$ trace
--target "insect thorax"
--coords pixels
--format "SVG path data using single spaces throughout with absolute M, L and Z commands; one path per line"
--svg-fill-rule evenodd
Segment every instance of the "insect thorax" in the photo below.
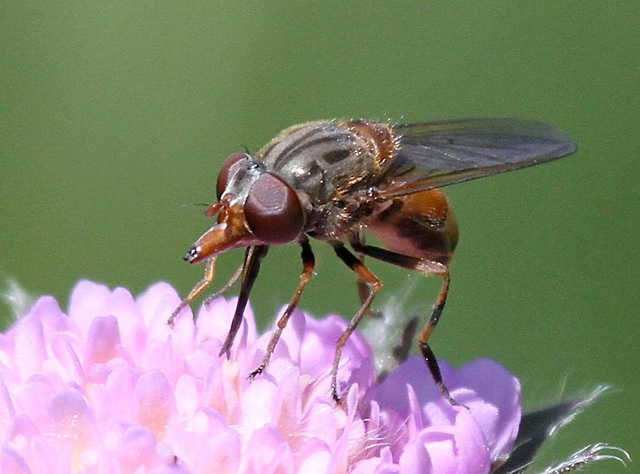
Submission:
M 374 176 L 375 158 L 368 150 L 362 138 L 346 127 L 344 123 L 338 123 L 330 121 L 311 122 L 287 129 L 274 139 L 258 154 L 269 170 L 273 171 L 295 188 L 307 194 L 311 202 L 314 206 L 325 204 L 352 190 L 369 185 Z

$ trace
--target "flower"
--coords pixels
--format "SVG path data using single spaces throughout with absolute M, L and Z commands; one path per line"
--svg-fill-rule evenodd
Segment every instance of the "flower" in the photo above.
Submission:
M 316 320 L 299 311 L 294 312 L 265 373 L 250 383 L 245 377 L 261 363 L 270 333 L 258 336 L 252 312 L 248 308 L 229 359 L 218 356 L 235 308 L 235 300 L 219 298 L 199 310 L 197 324 L 183 312 L 172 329 L 165 322 L 181 299 L 167 283 L 156 283 L 136 299 L 126 290 L 81 280 L 73 290 L 67 315 L 52 297 L 43 297 L 0 338 L 0 431 L 3 444 L 0 459 L 1 472 L 47 472 L 51 474 L 73 472 L 355 472 L 443 472 L 450 473 L 489 472 L 511 452 L 521 418 L 519 381 L 495 362 L 479 359 L 456 371 L 441 361 L 442 374 L 454 398 L 465 406 L 451 406 L 436 389 L 422 360 L 410 358 L 382 381 L 377 382 L 371 348 L 356 331 L 344 348 L 338 381 L 345 394 L 344 406 L 336 407 L 330 396 L 330 371 L 337 339 L 348 324 L 337 315 Z

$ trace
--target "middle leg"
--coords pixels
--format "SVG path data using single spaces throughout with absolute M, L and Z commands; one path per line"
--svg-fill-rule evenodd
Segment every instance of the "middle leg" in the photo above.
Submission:
M 303 263 L 303 268 L 297 290 L 285 310 L 283 314 L 278 321 L 273 334 L 269 341 L 265 355 L 262 362 L 259 367 L 248 375 L 248 379 L 252 380 L 263 372 L 266 368 L 280 338 L 281 334 L 287 323 L 292 313 L 297 306 L 303 290 L 312 276 L 315 265 L 315 258 L 306 235 L 300 243 L 302 249 L 301 256 Z
M 331 393 L 336 404 L 340 404 L 340 398 L 338 394 L 337 374 L 343 348 L 350 336 L 356 328 L 361 319 L 368 313 L 372 302 L 376 294 L 383 285 L 374 274 L 352 253 L 341 243 L 333 243 L 334 249 L 338 257 L 352 270 L 356 273 L 359 282 L 363 282 L 367 287 L 364 299 L 360 308 L 351 320 L 349 324 L 337 342 L 331 375 Z

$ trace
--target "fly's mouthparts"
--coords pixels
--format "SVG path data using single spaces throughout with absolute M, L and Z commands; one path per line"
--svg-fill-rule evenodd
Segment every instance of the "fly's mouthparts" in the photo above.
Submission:
M 193 262 L 198 256 L 200 252 L 200 248 L 196 246 L 193 246 L 187 253 L 183 258 L 186 261 L 190 263 L 194 263 Z

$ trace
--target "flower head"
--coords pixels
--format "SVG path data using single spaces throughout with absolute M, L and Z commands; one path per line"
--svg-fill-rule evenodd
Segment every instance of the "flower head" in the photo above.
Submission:
M 379 384 L 376 379 L 371 348 L 356 331 L 345 346 L 338 380 L 345 394 L 343 407 L 335 407 L 330 395 L 330 371 L 337 339 L 346 326 L 346 320 L 332 315 L 318 321 L 299 311 L 293 314 L 266 372 L 251 383 L 245 377 L 261 363 L 270 334 L 258 336 L 251 310 L 247 310 L 229 359 L 218 356 L 235 308 L 235 300 L 218 299 L 199 311 L 196 325 L 190 317 L 180 317 L 172 330 L 165 322 L 180 300 L 174 289 L 162 282 L 154 285 L 136 299 L 124 288 L 113 289 L 83 280 L 72 293 L 67 315 L 52 297 L 42 297 L 0 340 L 0 432 L 3 442 L 0 463 L 3 472 L 167 472 L 290 472 L 488 472 L 512 450 L 520 419 L 519 382 L 497 363 L 480 359 L 456 371 L 441 363 L 443 375 L 454 398 L 465 406 L 451 406 L 435 387 L 422 360 L 411 357 Z

